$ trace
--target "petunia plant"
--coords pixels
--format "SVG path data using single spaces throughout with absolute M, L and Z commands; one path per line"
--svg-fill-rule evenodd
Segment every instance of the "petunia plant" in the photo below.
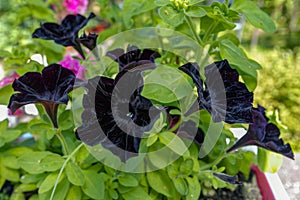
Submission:
M 260 155 L 243 147 L 250 145 L 276 153 L 276 159 L 280 160 L 280 154 L 294 160 L 293 152 L 289 144 L 280 139 L 280 130 L 275 121 L 270 121 L 265 114 L 266 108 L 253 103 L 257 81 L 257 70 L 262 68 L 256 61 L 247 57 L 234 31 L 235 26 L 242 14 L 253 25 L 267 32 L 274 32 L 275 26 L 271 19 L 251 1 L 215 2 L 209 4 L 201 0 L 179 0 L 125 1 L 120 4 L 113 1 L 100 0 L 89 4 L 94 13 L 85 13 L 88 1 L 63 1 L 71 13 L 61 17 L 61 22 L 42 22 L 32 33 L 32 42 L 39 49 L 39 43 L 48 42 L 55 48 L 72 46 L 80 55 L 72 57 L 68 49 L 56 58 L 48 49 L 41 53 L 47 58 L 47 53 L 51 54 L 51 64 L 37 64 L 30 56 L 18 76 L 13 76 L 14 80 L 11 84 L 0 89 L 2 94 L 10 96 L 7 100 L 0 98 L 14 114 L 17 109 L 32 103 L 37 107 L 38 116 L 23 114 L 18 123 L 12 124 L 7 120 L 0 122 L 0 182 L 0 186 L 12 185 L 12 190 L 9 194 L 12 199 L 73 199 L 190 199 L 212 198 L 220 188 L 228 188 L 232 190 L 248 178 L 253 164 L 260 165 L 265 162 Z M 111 26 L 100 33 L 93 32 L 91 27 L 99 18 Z M 238 140 L 231 131 L 234 127 L 243 128 L 246 133 Z M 16 59 L 8 52 L 7 57 L 10 61 Z

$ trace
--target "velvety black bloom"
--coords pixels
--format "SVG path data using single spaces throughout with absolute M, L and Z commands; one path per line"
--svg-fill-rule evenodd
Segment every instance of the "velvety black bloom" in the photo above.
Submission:
M 151 129 L 155 121 L 159 116 L 160 110 L 154 107 L 150 100 L 142 96 L 143 81 L 142 72 L 144 68 L 143 64 L 129 69 L 125 67 L 117 74 L 115 79 L 99 76 L 89 80 L 86 86 L 87 92 L 83 99 L 84 112 L 82 114 L 82 125 L 76 130 L 76 134 L 79 139 L 89 145 L 95 145 L 100 144 L 114 153 L 123 161 L 135 155 L 138 153 L 140 140 L 144 132 Z M 154 68 L 155 66 L 153 62 L 152 64 L 147 66 L 147 68 Z
M 157 52 L 149 49 L 140 50 L 138 47 L 134 46 L 129 46 L 127 47 L 127 51 L 125 54 L 124 50 L 119 48 L 112 51 L 107 52 L 107 56 L 108 56 L 117 62 L 118 62 L 119 66 L 119 70 L 121 71 L 125 68 L 130 69 L 128 68 L 133 68 L 136 66 L 145 65 L 150 63 L 154 63 L 155 58 L 161 57 L 159 56 L 161 55 Z
M 251 111 L 253 99 L 253 93 L 249 92 L 244 83 L 238 81 L 239 74 L 236 70 L 231 68 L 227 60 L 216 62 L 210 65 L 205 67 L 205 80 L 204 85 L 200 76 L 199 71 L 199 66 L 195 63 L 188 63 L 178 68 L 188 74 L 193 80 L 197 88 L 199 108 L 204 109 L 210 112 L 212 116 L 213 121 L 216 122 L 224 121 L 228 123 L 252 123 L 252 115 Z
M 43 105 L 53 124 L 56 128 L 58 127 L 57 120 L 57 110 L 59 104 L 67 104 L 68 100 L 68 94 L 73 88 L 75 80 L 75 74 L 71 71 L 65 68 L 58 64 L 53 64 L 43 69 L 42 73 L 34 72 L 29 72 L 17 79 L 13 82 L 12 86 L 14 90 L 19 92 L 11 96 L 10 101 L 8 107 L 13 113 L 19 108 L 27 104 L 35 103 L 39 103 Z
M 289 143 L 285 144 L 282 139 L 279 139 L 280 131 L 275 124 L 268 122 L 268 118 L 265 115 L 265 110 L 262 106 L 258 106 L 258 108 L 253 108 L 252 112 L 253 114 L 253 123 L 249 125 L 249 128 L 246 134 L 235 143 L 231 148 L 226 151 L 230 152 L 238 148 L 250 145 L 256 145 L 258 146 L 274 152 L 279 153 L 294 160 L 294 155 L 291 148 Z
M 82 44 L 90 50 L 93 50 L 96 46 L 96 45 L 98 34 L 94 33 L 89 33 L 87 36 L 84 32 L 83 36 L 80 37 L 79 40 L 81 44 Z
M 40 28 L 36 29 L 32 35 L 33 38 L 37 38 L 49 40 L 53 40 L 58 44 L 65 46 L 71 46 L 75 48 L 80 54 L 83 58 L 85 58 L 84 54 L 80 45 L 78 38 L 78 33 L 88 22 L 91 18 L 95 17 L 95 13 L 91 13 L 88 18 L 85 17 L 79 14 L 75 15 L 69 15 L 64 18 L 61 24 L 61 25 L 54 23 L 47 23 L 41 24 Z

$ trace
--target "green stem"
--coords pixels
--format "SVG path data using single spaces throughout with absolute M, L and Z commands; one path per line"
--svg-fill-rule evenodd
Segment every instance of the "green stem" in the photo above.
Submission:
M 201 39 L 197 33 L 193 24 L 192 20 L 189 16 L 185 15 L 185 20 L 189 27 L 192 32 L 192 33 L 194 37 L 201 47 L 203 47 L 203 43 Z
M 211 24 L 203 37 L 203 40 L 206 41 L 207 41 L 208 38 L 211 33 L 216 27 L 219 23 L 218 24 L 218 20 L 217 23 L 215 22 Z
M 68 149 L 67 144 L 62 134 L 61 135 L 61 131 L 58 129 L 57 128 L 56 135 L 60 141 L 62 145 L 64 155 L 69 155 L 69 153 Z
M 53 200 L 54 195 L 58 184 L 60 178 L 62 174 L 64 169 L 69 161 L 76 153 L 84 144 L 85 143 L 81 143 L 67 158 L 63 164 L 60 170 L 57 178 L 52 191 L 50 198 L 50 200 Z
M 202 167 L 200 167 L 200 171 L 203 171 L 209 169 L 215 165 L 216 165 L 224 159 L 227 155 L 228 154 L 223 154 L 223 155 L 219 157 L 209 164 L 205 165 Z

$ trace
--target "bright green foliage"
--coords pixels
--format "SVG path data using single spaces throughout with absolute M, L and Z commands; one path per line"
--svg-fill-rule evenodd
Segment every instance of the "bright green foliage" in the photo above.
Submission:
M 210 124 L 211 118 L 208 112 L 202 111 L 186 118 L 179 110 L 172 110 L 170 113 L 195 121 L 206 135 L 204 144 L 200 147 L 189 140 L 180 137 L 168 129 L 167 116 L 162 114 L 153 127 L 142 140 L 140 146 L 140 153 L 148 153 L 146 157 L 148 163 L 137 166 L 138 161 L 144 157 L 136 157 L 126 163 L 128 168 L 141 169 L 151 166 L 159 170 L 135 174 L 119 171 L 103 164 L 99 160 L 111 159 L 111 162 L 117 166 L 122 162 L 110 152 L 95 148 L 103 153 L 96 159 L 87 148 L 76 139 L 74 130 L 78 124 L 82 110 L 77 106 L 75 111 L 64 105 L 59 107 L 58 114 L 59 129 L 52 128 L 51 122 L 42 107 L 37 105 L 39 116 L 30 118 L 27 123 L 20 123 L 15 127 L 8 127 L 8 120 L 0 121 L 0 189 L 7 180 L 15 185 L 15 189 L 11 199 L 25 199 L 25 192 L 33 192 L 30 200 L 38 199 L 42 200 L 121 199 L 129 200 L 174 199 L 198 200 L 200 196 L 212 196 L 217 188 L 235 188 L 212 175 L 216 172 L 223 172 L 232 175 L 242 172 L 247 179 L 249 175 L 250 165 L 256 162 L 254 153 L 241 151 L 229 154 L 225 153 L 227 146 L 226 139 L 232 144 L 235 139 L 223 123 Z M 196 44 L 202 49 L 193 61 L 199 61 L 202 76 L 204 68 L 210 57 L 216 60 L 227 59 L 233 68 L 238 71 L 249 90 L 254 91 L 257 86 L 258 77 L 257 72 L 262 66 L 252 59 L 255 55 L 248 56 L 234 33 L 235 24 L 240 18 L 240 13 L 244 14 L 248 22 L 266 32 L 275 32 L 275 26 L 270 17 L 266 14 L 252 1 L 235 0 L 231 7 L 224 3 L 215 2 L 207 6 L 203 0 L 125 0 L 122 7 L 113 1 L 105 0 L 97 0 L 91 6 L 101 6 L 100 13 L 94 13 L 112 25 L 98 36 L 98 44 L 120 32 L 135 28 L 150 27 L 168 28 L 188 36 L 192 42 L 188 43 L 180 38 L 171 38 L 170 42 L 175 43 L 177 48 L 192 48 Z M 1 25 L 0 38 L 7 38 L 0 41 L 0 60 L 7 74 L 16 71 L 20 76 L 30 71 L 40 72 L 45 66 L 29 59 L 33 54 L 38 53 L 46 56 L 49 64 L 60 62 L 66 49 L 50 41 L 31 39 L 31 34 L 41 21 L 57 22 L 54 11 L 48 8 L 54 3 L 60 11 L 62 7 L 60 0 L 45 1 L 41 0 L 33 1 L 8 0 L 0 4 Z M 164 104 L 181 107 L 182 111 L 186 111 L 195 99 L 195 91 L 191 82 L 177 67 L 187 62 L 187 57 L 160 50 L 161 58 L 155 60 L 159 67 L 145 74 L 145 84 L 142 95 L 157 105 Z M 300 104 L 296 99 L 298 92 L 296 88 L 292 93 L 274 95 L 277 101 L 287 102 L 283 110 L 292 102 L 295 107 Z M 0 104 L 7 104 L 13 91 L 11 85 L 0 88 Z M 117 65 L 112 64 L 103 74 L 112 78 L 117 73 Z M 275 171 L 279 165 L 257 162 L 264 170 Z M 294 87 L 291 81 L 283 82 L 280 76 L 274 80 L 281 83 L 281 87 Z M 81 105 L 80 95 L 75 95 L 70 99 L 71 104 Z M 34 137 L 21 142 L 17 140 L 24 133 L 29 133 Z M 293 75 L 296 68 L 290 69 L 291 63 L 282 63 Z M 104 63 L 113 62 L 105 57 L 100 61 Z M 125 42 L 116 40 L 112 46 L 119 44 Z M 295 120 L 291 129 L 296 132 Z M 88 77 L 96 75 L 90 70 Z M 152 153 L 160 149 L 166 149 L 158 153 Z M 277 71 L 283 70 L 275 65 Z M 291 114 L 300 113 L 299 109 Z M 259 88 L 260 93 L 267 93 Z M 266 154 L 258 157 L 267 158 Z M 168 35 L 167 31 L 160 36 Z M 288 114 L 283 111 L 284 117 Z M 204 56 L 204 50 L 208 55 Z M 73 116 L 75 112 L 79 116 Z M 265 101 L 270 97 L 266 96 Z

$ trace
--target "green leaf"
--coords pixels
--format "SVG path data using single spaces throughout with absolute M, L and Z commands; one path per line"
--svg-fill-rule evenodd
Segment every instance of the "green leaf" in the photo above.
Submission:
M 28 200 L 40 200 L 38 195 L 36 194 L 34 194 L 31 196 L 30 197 Z
M 18 171 L 4 166 L 3 163 L 0 163 L 0 172 L 1 176 L 7 180 L 14 182 L 18 182 L 19 180 L 19 176 L 20 176 Z
M 155 171 L 147 173 L 147 179 L 150 186 L 156 191 L 168 197 L 172 197 L 172 194 L 173 184 L 168 176 L 165 171 L 159 170 L 161 171 Z
M 8 120 L 7 119 L 0 122 L 0 134 L 1 136 L 3 131 L 4 132 L 8 127 Z
M 22 176 L 21 177 L 20 179 L 21 183 L 25 183 L 27 184 L 32 183 L 36 183 L 40 181 L 41 180 L 46 178 L 47 174 L 41 173 L 43 174 L 26 174 Z
M 202 2 L 206 0 L 189 0 L 189 5 L 194 5 Z
M 222 59 L 227 59 L 231 66 L 237 70 L 241 75 L 244 80 L 247 87 L 252 91 L 253 91 L 255 85 L 256 87 L 257 77 L 257 70 L 262 68 L 257 62 L 248 58 L 243 51 L 232 42 L 229 40 L 224 40 L 220 42 L 220 52 Z
M 18 158 L 19 166 L 20 164 L 21 168 L 28 172 L 32 174 L 38 174 L 47 171 L 55 171 L 61 168 L 62 164 L 63 164 L 64 160 L 62 157 L 57 154 L 56 154 L 49 152 L 44 152 L 40 151 L 42 152 L 32 152 L 26 153 Z
M 158 137 L 158 135 L 157 134 L 154 134 L 150 135 L 147 139 L 147 147 L 151 146 L 153 144 L 157 141 Z
M 31 152 L 33 152 L 32 149 L 31 149 L 27 147 L 16 147 L 9 149 L 5 152 L 8 154 L 15 155 L 13 156 L 19 157 L 23 155 L 24 154 Z
M 77 186 L 81 186 L 84 185 L 85 179 L 85 178 L 81 169 L 78 165 L 72 162 L 68 162 L 68 163 L 65 170 L 68 180 L 73 184 Z
M 1 189 L 4 184 L 6 180 L 4 177 L 0 176 L 0 187 Z
M 41 159 L 40 165 L 44 171 L 48 171 L 50 172 L 55 171 L 61 168 L 65 160 L 59 155 L 58 154 L 50 153 L 52 154 L 48 155 L 45 157 Z
M 10 98 L 14 91 L 11 84 L 5 86 L 1 88 L 0 89 L 0 104 L 7 105 L 8 105 Z
M 167 124 L 165 123 L 165 119 L 163 114 L 161 112 L 160 116 L 155 122 L 151 130 L 146 133 L 159 133 Z
M 75 186 L 71 186 L 66 197 L 66 200 L 81 200 L 82 198 L 82 193 L 80 187 Z
M 186 10 L 185 14 L 191 17 L 202 17 L 206 15 L 206 11 L 202 8 L 198 6 L 192 6 L 190 7 L 189 7 L 187 11 Z
M 83 172 L 85 179 L 85 184 L 81 187 L 84 193 L 90 197 L 96 199 L 104 199 L 105 187 L 104 183 L 105 181 L 105 174 L 103 173 L 98 174 L 97 172 L 89 170 L 88 170 L 83 171 Z
M 177 135 L 172 132 L 163 132 L 158 134 L 160 135 L 159 136 L 160 142 L 164 144 L 173 151 L 179 155 L 183 155 L 186 151 L 187 153 L 187 148 L 185 144 Z
M 4 58 L 12 56 L 11 55 L 11 53 L 9 51 L 1 50 L 0 51 L 0 58 Z M 2 94 L 2 93 L 1 92 L 1 94 Z
M 124 0 L 123 5 L 123 15 L 124 23 L 127 28 L 130 28 L 132 25 L 131 19 L 132 17 L 149 11 L 155 8 L 156 6 L 154 2 L 154 0 L 134 0 L 136 1 L 128 0 Z
M 158 6 L 164 6 L 172 3 L 171 2 L 170 0 L 154 0 L 154 4 Z
M 179 177 L 177 178 L 175 178 L 172 180 L 176 189 L 180 194 L 185 196 L 186 195 L 188 194 L 188 186 L 185 180 L 183 179 L 185 178 Z
M 193 93 L 193 89 L 182 73 L 178 70 L 168 66 L 161 65 L 150 72 L 145 78 L 145 85 L 141 95 L 146 96 L 144 97 L 163 103 L 170 103 L 181 99 Z
M 188 174 L 192 173 L 194 164 L 194 161 L 191 159 L 186 159 L 180 166 L 180 171 L 186 174 Z
M 85 146 L 84 146 L 82 147 L 78 150 L 78 151 L 75 156 L 76 160 L 79 164 L 83 163 L 90 155 L 89 151 L 85 148 Z
M 268 33 L 272 33 L 276 31 L 276 27 L 272 19 L 253 2 L 248 0 L 235 0 L 232 6 L 232 9 L 235 9 L 239 11 L 245 15 L 247 20 L 254 26 L 263 30 Z
M 14 156 L 8 155 L 4 155 L 1 159 L 3 163 L 3 165 L 12 169 L 18 169 L 20 168 L 17 158 Z
M 9 199 L 12 200 L 25 200 L 25 196 L 22 192 L 16 191 L 15 190 Z
M 159 9 L 159 14 L 161 18 L 162 18 L 164 22 L 170 25 L 175 27 L 178 26 L 184 22 L 184 13 L 181 11 L 179 11 L 176 9 L 171 5 L 165 5 Z
M 189 189 L 187 196 L 186 195 L 186 200 L 198 200 L 200 195 L 201 190 L 201 186 L 197 177 L 195 176 L 191 177 L 186 177 L 186 180 L 188 184 L 188 191 Z
M 130 187 L 134 187 L 138 186 L 138 181 L 135 177 L 128 174 L 124 174 L 126 175 L 119 176 L 121 177 L 118 179 L 120 184 L 124 186 Z
M 70 184 L 66 178 L 62 180 L 57 186 L 56 190 L 54 194 L 53 199 L 58 200 L 65 200 L 65 198 L 69 190 Z
M 243 161 L 242 161 L 240 166 L 240 170 L 244 175 L 246 180 L 247 178 L 248 180 L 250 173 L 250 168 L 252 163 L 255 163 L 256 157 L 256 156 L 253 152 L 247 151 L 248 152 L 243 152 L 242 157 L 243 155 Z M 221 172 L 223 171 L 218 171 Z
M 28 192 L 33 191 L 37 189 L 37 185 L 35 184 L 22 184 L 18 186 L 15 190 L 21 190 L 23 192 Z
M 259 168 L 264 172 L 275 173 L 276 173 L 281 166 L 283 161 L 283 156 L 280 154 L 276 153 L 260 148 L 258 148 L 258 152 L 257 159 Z
M 141 187 L 136 187 L 128 192 L 122 194 L 122 197 L 126 200 L 141 200 L 141 197 L 144 200 L 151 200 L 151 199 L 147 192 Z
M 15 130 L 9 129 L 0 133 L 0 139 L 3 140 L 4 143 L 7 143 L 12 141 L 16 139 L 21 135 L 22 131 L 18 130 Z
M 52 189 L 56 182 L 58 175 L 58 173 L 52 173 L 47 176 L 39 187 L 38 193 L 40 193 L 38 194 L 44 193 Z M 64 177 L 65 176 L 60 176 L 59 182 L 61 182 L 61 181 Z
M 74 126 L 73 115 L 71 110 L 65 110 L 58 118 L 58 123 L 61 130 L 65 130 L 70 128 Z

